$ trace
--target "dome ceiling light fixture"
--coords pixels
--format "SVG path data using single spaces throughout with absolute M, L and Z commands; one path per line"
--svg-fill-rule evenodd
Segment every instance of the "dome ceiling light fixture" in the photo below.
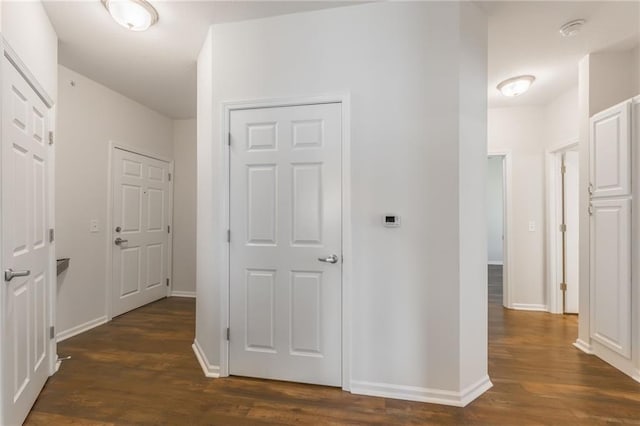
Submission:
M 531 75 L 523 75 L 507 79 L 498 84 L 497 88 L 504 96 L 511 97 L 519 96 L 527 91 L 535 80 L 535 77 Z
M 113 19 L 120 25 L 132 31 L 145 31 L 159 21 L 159 16 L 155 8 L 150 3 L 145 0 L 100 0 Z
M 559 31 L 562 36 L 567 37 L 572 37 L 576 35 L 582 28 L 586 21 L 585 19 L 576 19 L 566 23 L 560 27 Z

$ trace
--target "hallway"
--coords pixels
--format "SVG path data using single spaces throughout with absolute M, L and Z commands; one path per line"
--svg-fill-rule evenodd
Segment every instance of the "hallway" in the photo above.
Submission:
M 565 317 L 543 313 L 504 310 L 501 305 L 501 271 L 495 267 L 489 274 L 489 371 L 494 387 L 465 409 L 428 404 L 354 395 L 332 388 L 237 377 L 216 380 L 205 378 L 191 349 L 193 338 L 195 304 L 193 299 L 171 298 L 162 300 L 122 316 L 107 324 L 61 343 L 58 347 L 60 356 L 72 356 L 48 382 L 27 420 L 27 425 L 78 424 L 290 424 L 482 424 L 564 424 L 638 423 L 640 416 L 640 385 L 597 358 L 584 354 L 571 345 L 577 333 L 577 317 Z

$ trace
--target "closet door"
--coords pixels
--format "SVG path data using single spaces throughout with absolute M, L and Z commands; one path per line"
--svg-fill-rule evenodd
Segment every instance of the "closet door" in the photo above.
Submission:
M 631 189 L 631 146 L 630 118 L 631 102 L 625 102 L 597 114 L 591 119 L 590 140 L 590 192 L 594 198 L 605 197 L 623 196 L 630 195 Z
M 627 358 L 631 358 L 631 199 L 592 200 L 590 247 L 591 311 L 591 331 L 593 339 L 615 352 Z
M 591 336 L 594 341 L 626 359 L 631 359 L 632 329 L 632 237 L 632 190 L 631 101 L 627 101 L 595 115 L 591 118 L 590 151 L 590 301 L 590 310 Z

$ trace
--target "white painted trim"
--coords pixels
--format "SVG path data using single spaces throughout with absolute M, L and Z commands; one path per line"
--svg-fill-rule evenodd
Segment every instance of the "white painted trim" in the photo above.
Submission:
M 221 377 L 220 372 L 220 367 L 210 364 L 205 354 L 197 340 L 194 340 L 194 343 L 192 344 L 192 348 L 197 359 L 206 377 L 213 378 L 217 378 Z
M 574 139 L 547 150 L 545 152 L 545 165 L 546 171 L 545 175 L 546 211 L 546 234 L 547 264 L 546 268 L 547 292 L 547 304 L 551 313 L 558 314 L 563 314 L 562 303 L 562 292 L 559 286 L 562 274 L 561 268 L 562 250 L 562 239 L 559 234 L 560 218 L 561 212 L 560 171 L 561 161 L 559 157 L 564 152 L 578 148 L 578 141 Z
M 486 263 L 489 265 L 502 265 L 505 263 L 502 261 L 492 261 L 490 260 Z
M 64 331 L 57 333 L 56 338 L 57 342 L 61 342 L 67 339 L 77 335 L 104 324 L 108 322 L 106 315 L 91 320 L 79 325 L 73 327 Z
M 168 163 L 170 172 L 172 176 L 169 187 L 168 214 L 168 224 L 172 230 L 168 236 L 167 267 L 167 276 L 170 280 L 171 285 L 166 290 L 166 297 L 170 296 L 173 283 L 172 269 L 173 261 L 173 220 L 174 160 L 134 147 L 110 140 L 108 144 L 107 179 L 107 201 L 105 242 L 106 244 L 107 267 L 104 286 L 105 294 L 105 311 L 108 322 L 113 318 L 112 311 L 111 295 L 112 273 L 112 248 L 111 231 L 113 228 L 113 219 L 112 215 L 113 201 L 113 178 L 112 174 L 113 162 L 113 152 L 117 149 L 140 155 Z
M 547 305 L 541 304 L 534 304 L 516 303 L 512 303 L 511 309 L 517 310 L 528 311 L 543 311 L 547 313 L 548 309 Z
M 503 246 L 503 306 L 507 308 L 513 308 L 512 296 L 513 292 L 511 287 L 513 274 L 512 270 L 513 246 L 513 239 L 511 230 L 513 229 L 512 185 L 512 154 L 511 150 L 490 150 L 487 157 L 503 157 L 503 207 L 504 211 L 503 216 L 504 235 Z
M 573 344 L 573 346 L 587 354 L 592 355 L 593 355 L 593 347 L 589 344 L 578 338 Z
M 196 292 L 194 291 L 171 291 L 170 296 L 171 297 L 175 297 L 192 298 L 196 298 Z
M 230 185 L 229 187 L 230 153 L 226 140 L 229 130 L 231 111 L 249 109 L 310 105 L 332 103 L 340 103 L 342 107 L 342 250 L 343 257 L 342 270 L 342 390 L 351 390 L 351 332 L 352 320 L 351 301 L 352 251 L 351 198 L 351 124 L 350 119 L 351 113 L 350 92 L 324 95 L 221 102 L 222 123 L 219 142 L 224 148 L 223 182 L 217 188 L 224 196 L 222 209 L 220 213 L 224 219 L 220 234 L 224 236 L 229 228 Z M 219 270 L 220 283 L 225 283 L 220 290 L 220 307 L 221 317 L 219 334 L 220 342 L 220 376 L 225 377 L 229 375 L 229 344 L 225 337 L 227 328 L 230 320 L 229 281 L 230 272 L 229 268 L 230 248 L 228 243 L 224 252 L 224 258 L 220 260 L 226 267 Z
M 40 83 L 35 76 L 1 33 L 0 36 L 0 48 L 2 54 L 17 71 L 43 102 L 49 110 L 47 127 L 49 131 L 55 131 L 57 122 L 56 118 L 57 110 L 55 103 L 49 94 Z M 47 291 L 46 302 L 48 306 L 47 328 L 55 326 L 56 320 L 57 296 L 57 286 L 56 282 L 57 268 L 55 251 L 56 243 L 49 243 L 47 277 L 49 284 Z M 48 228 L 55 227 L 55 145 L 47 145 L 49 155 L 47 168 L 48 194 L 47 204 L 48 218 Z M 49 376 L 56 373 L 57 348 L 56 339 L 48 339 L 47 346 L 48 368 Z M 4 349 L 0 341 L 0 371 L 2 364 L 2 353 Z M 4 317 L 3 308 L 4 304 L 0 302 L 0 317 Z M 0 225 L 0 241 L 2 241 L 2 229 Z M 0 74 L 3 67 L 0 63 Z M 2 158 L 0 154 L 0 168 Z M 0 114 L 2 105 L 0 101 Z M 0 82 L 3 77 L 0 75 Z M 0 204 L 0 214 L 2 209 Z
M 481 380 L 459 392 L 445 390 L 425 388 L 421 387 L 359 381 L 353 380 L 351 384 L 351 393 L 355 394 L 388 398 L 414 401 L 448 405 L 458 407 L 464 407 L 481 395 L 493 386 L 488 376 L 484 376 Z
M 0 33 L 0 44 L 4 55 L 22 76 L 44 103 L 50 110 L 54 105 L 54 101 L 27 66 L 4 37 Z

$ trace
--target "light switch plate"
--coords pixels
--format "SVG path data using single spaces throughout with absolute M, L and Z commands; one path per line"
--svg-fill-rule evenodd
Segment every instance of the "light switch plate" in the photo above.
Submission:
M 91 233 L 95 233 L 99 232 L 99 228 L 98 221 L 97 219 L 94 219 L 90 221 L 90 227 L 89 229 Z
M 535 232 L 536 228 L 535 223 L 534 221 L 529 221 L 529 232 Z

